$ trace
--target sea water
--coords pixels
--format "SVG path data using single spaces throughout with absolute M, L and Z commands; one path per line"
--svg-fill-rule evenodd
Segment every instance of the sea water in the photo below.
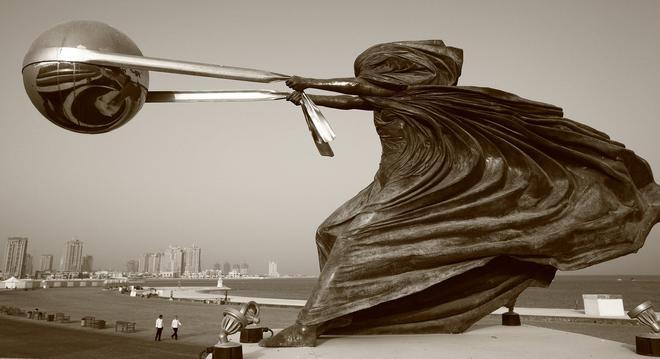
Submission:
M 522 307 L 582 309 L 582 294 L 619 294 L 623 296 L 625 310 L 628 310 L 649 299 L 656 304 L 656 308 L 660 308 L 660 276 L 594 276 L 572 275 L 557 275 L 549 288 L 527 288 L 517 301 L 516 305 Z M 292 299 L 306 299 L 312 292 L 317 278 L 265 278 L 263 279 L 223 279 L 224 285 L 231 288 L 230 295 L 252 297 Z M 216 287 L 217 279 L 198 280 L 194 279 L 146 279 L 143 285 L 147 287 L 152 286 L 166 287 L 171 286 L 194 287 Z

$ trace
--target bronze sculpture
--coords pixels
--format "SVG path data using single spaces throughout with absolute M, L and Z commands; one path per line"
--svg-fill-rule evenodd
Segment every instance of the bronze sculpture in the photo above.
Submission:
M 245 92 L 147 92 L 149 70 L 263 82 L 286 80 L 295 91 L 287 98 L 296 104 L 303 102 L 306 119 L 321 154 L 333 155 L 327 143 L 335 136 L 311 101 L 330 108 L 371 110 L 383 148 L 380 167 L 372 183 L 333 213 L 321 226 L 316 235 L 321 273 L 318 283 L 295 324 L 260 343 L 265 346 L 312 346 L 322 333 L 462 332 L 488 313 L 504 305 L 512 307 L 519 294 L 528 286 L 548 286 L 557 270 L 578 269 L 639 250 L 652 226 L 660 220 L 660 191 L 646 162 L 601 132 L 563 117 L 562 109 L 494 89 L 457 86 L 462 64 L 462 51 L 437 40 L 387 43 L 369 48 L 355 60 L 355 78 L 318 80 L 256 70 L 144 58 L 128 37 L 101 23 L 76 22 L 59 26 L 60 34 L 44 35 L 35 41 L 24 62 L 23 75 L 27 93 L 42 114 L 61 127 L 84 133 L 101 133 L 123 126 L 145 102 L 245 100 Z M 287 94 L 264 91 L 247 92 L 252 99 L 281 99 Z M 337 96 L 307 96 L 299 92 L 309 88 L 339 92 Z
M 660 187 L 654 182 L 648 163 L 602 132 L 563 117 L 562 109 L 494 89 L 456 86 L 462 63 L 462 51 L 433 40 L 399 42 L 377 45 L 365 51 L 355 60 L 355 78 L 323 80 L 293 77 L 286 83 L 298 92 L 310 88 L 340 92 L 340 96 L 311 96 L 316 104 L 342 109 L 373 110 L 376 128 L 382 143 L 381 164 L 373 182 L 334 212 L 319 228 L 316 236 L 321 272 L 320 279 L 296 323 L 275 336 L 262 341 L 262 346 L 312 346 L 322 333 L 461 332 L 502 305 L 511 307 L 520 293 L 529 286 L 549 286 L 557 269 L 572 271 L 639 250 L 652 226 L 660 220 Z M 289 99 L 296 104 L 300 96 L 294 93 Z

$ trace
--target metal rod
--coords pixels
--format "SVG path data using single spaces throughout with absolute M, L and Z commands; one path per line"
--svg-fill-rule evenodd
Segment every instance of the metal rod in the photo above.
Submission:
M 113 53 L 109 53 L 77 48 L 63 47 L 48 47 L 35 52 L 24 59 L 23 67 L 33 63 L 51 61 L 79 62 L 107 66 L 129 67 L 153 71 L 236 80 L 258 82 L 265 82 L 284 81 L 291 76 L 278 73 L 254 69 L 181 61 Z
M 240 90 L 232 91 L 227 91 L 148 91 L 146 102 L 151 103 L 181 103 L 204 102 L 236 102 L 259 101 L 279 100 L 286 99 L 290 92 L 280 92 L 269 90 Z

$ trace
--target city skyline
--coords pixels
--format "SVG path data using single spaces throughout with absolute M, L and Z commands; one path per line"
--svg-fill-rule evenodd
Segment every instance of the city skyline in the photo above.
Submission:
M 55 255 L 35 253 L 34 247 L 28 252 L 29 237 L 9 237 L 6 241 L 2 265 L 0 272 L 3 276 L 30 277 L 34 276 L 37 272 L 44 273 L 58 272 L 81 273 L 85 272 L 90 273 L 94 271 L 94 259 L 93 255 L 87 254 L 83 255 L 83 242 L 76 239 L 66 241 L 57 267 L 54 266 Z M 37 262 L 38 256 L 41 259 Z
M 33 39 L 53 25 L 76 19 L 103 21 L 127 34 L 147 56 L 257 68 L 288 74 L 324 78 L 352 76 L 355 57 L 372 45 L 389 41 L 437 39 L 464 50 L 464 65 L 459 85 L 492 87 L 562 107 L 567 117 L 603 131 L 647 160 L 657 179 L 660 175 L 658 143 L 660 103 L 660 44 L 655 37 L 660 31 L 660 2 L 600 0 L 537 2 L 507 0 L 479 3 L 423 0 L 405 8 L 395 1 L 379 1 L 380 13 L 374 14 L 374 4 L 342 1 L 315 4 L 315 11 L 354 26 L 338 26 L 311 16 L 290 21 L 292 8 L 309 5 L 301 2 L 265 3 L 255 10 L 254 4 L 199 1 L 199 11 L 183 14 L 172 6 L 155 6 L 156 2 L 121 2 L 100 12 L 97 4 L 75 0 L 37 12 L 29 2 L 5 2 L 0 13 L 0 34 L 6 55 L 0 57 L 3 95 L 0 99 L 0 172 L 3 176 L 0 192 L 0 239 L 19 236 L 30 237 L 30 254 L 37 259 L 42 254 L 54 254 L 57 268 L 63 240 L 74 237 L 82 239 L 97 268 L 123 269 L 129 257 L 174 243 L 195 243 L 203 249 L 200 258 L 203 267 L 226 262 L 252 264 L 254 272 L 267 273 L 268 258 L 277 258 L 282 273 L 318 275 L 315 233 L 322 221 L 371 182 L 380 162 L 381 146 L 369 112 L 322 109 L 338 137 L 332 144 L 335 158 L 319 157 L 299 108 L 285 101 L 251 103 L 147 104 L 127 125 L 106 134 L 86 135 L 64 131 L 43 118 L 26 97 L 21 75 L 22 60 Z M 579 274 L 660 274 L 656 259 L 660 250 L 660 226 L 655 227 L 639 252 L 574 273 Z M 150 90 L 288 89 L 281 83 L 256 84 L 155 73 L 150 74 Z M 133 14 L 156 14 L 160 20 L 147 25 L 140 16 L 126 16 L 127 6 Z M 264 29 L 276 29 L 296 36 L 264 36 Z M 405 26 L 396 26 L 404 16 L 416 20 Z
M 38 250 L 32 249 L 28 253 L 27 246 L 29 237 L 8 237 L 6 243 L 5 250 L 0 253 L 0 258 L 3 258 L 1 274 L 14 273 L 14 269 L 7 271 L 8 267 L 14 268 L 21 267 L 19 276 L 33 275 L 37 272 L 92 272 L 98 270 L 111 270 L 131 272 L 157 273 L 167 271 L 172 272 L 172 268 L 178 269 L 180 273 L 198 273 L 216 268 L 226 274 L 234 270 L 242 275 L 248 274 L 249 266 L 246 262 L 232 264 L 224 260 L 224 268 L 219 262 L 205 267 L 201 264 L 201 248 L 194 244 L 189 247 L 170 246 L 162 252 L 148 252 L 140 254 L 136 259 L 130 259 L 118 267 L 94 268 L 94 256 L 90 254 L 83 254 L 83 242 L 77 239 L 68 240 L 64 244 L 64 249 L 59 259 L 59 265 L 55 267 L 55 256 L 51 254 L 41 254 Z M 277 273 L 277 262 L 268 259 L 268 268 L 266 272 L 256 274 Z M 176 252 L 176 258 L 165 258 L 165 253 L 169 251 Z M 130 262 L 135 262 L 135 270 L 126 269 Z M 179 261 L 180 263 L 175 267 L 170 262 L 166 263 L 166 259 L 170 261 Z M 38 257 L 40 258 L 38 264 L 36 261 Z
M 116 265 L 99 268 L 94 267 L 93 270 L 113 270 L 123 272 L 148 272 L 152 273 L 157 272 L 155 268 L 163 268 L 155 263 L 165 259 L 165 252 L 169 249 L 180 249 L 183 251 L 177 259 L 182 260 L 184 267 L 182 273 L 190 271 L 188 263 L 190 263 L 191 269 L 198 268 L 197 272 L 213 269 L 214 265 L 220 263 L 231 264 L 230 269 L 221 268 L 223 273 L 227 273 L 231 272 L 234 266 L 238 266 L 238 271 L 241 272 L 241 267 L 248 264 L 245 260 L 237 260 L 232 265 L 228 260 L 218 261 L 208 261 L 211 263 L 206 266 L 202 266 L 201 248 L 194 244 L 189 247 L 170 246 L 162 252 L 155 251 L 142 253 L 135 258 L 127 257 L 128 259 Z M 83 254 L 83 246 L 84 242 L 75 238 L 64 242 L 64 249 L 59 257 L 49 253 L 43 253 L 48 251 L 33 248 L 25 255 L 31 255 L 33 261 L 38 257 L 40 258 L 38 265 L 39 271 L 71 271 L 65 268 L 75 268 L 70 272 L 88 272 L 83 269 L 91 267 L 95 257 L 89 254 Z M 136 271 L 125 270 L 129 261 L 136 261 Z M 254 273 L 261 274 L 265 274 L 270 273 L 270 264 L 271 260 L 267 260 L 266 269 Z M 34 266 L 38 263 L 33 262 L 32 275 L 37 271 Z M 146 256 L 151 256 L 151 259 L 147 260 L 145 265 L 143 259 Z M 6 250 L 0 252 L 0 258 L 4 258 Z M 144 265 L 149 266 L 148 270 L 143 271 Z M 307 274 L 303 273 L 290 273 L 294 275 Z M 54 266 L 58 257 L 59 259 L 58 265 Z M 183 260 L 183 258 L 190 258 L 191 261 Z M 191 249 L 191 252 L 185 252 L 186 249 Z M 81 270 L 74 270 L 79 267 Z M 10 237 L 10 239 L 20 237 Z

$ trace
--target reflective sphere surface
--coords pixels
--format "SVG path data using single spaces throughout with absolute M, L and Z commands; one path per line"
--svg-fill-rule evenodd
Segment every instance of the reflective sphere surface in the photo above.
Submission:
M 148 87 L 148 71 L 129 68 L 102 66 L 77 62 L 45 61 L 27 64 L 23 69 L 23 80 L 26 91 L 35 107 L 49 120 L 59 126 L 72 131 L 84 133 L 102 133 L 118 128 L 130 120 L 139 110 L 145 101 Z M 103 23 L 87 21 L 74 21 L 57 26 L 45 32 L 34 41 L 26 57 L 46 47 L 72 47 L 107 52 L 141 56 L 140 50 L 126 35 Z

